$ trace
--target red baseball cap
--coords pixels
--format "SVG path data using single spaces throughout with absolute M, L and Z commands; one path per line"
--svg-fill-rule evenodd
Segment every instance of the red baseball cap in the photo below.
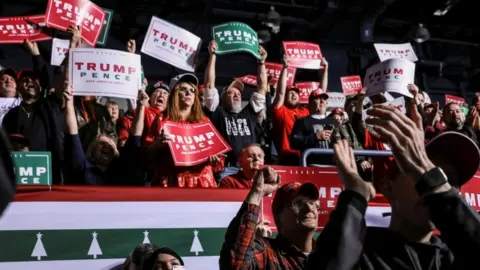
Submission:
M 341 108 L 336 108 L 332 110 L 329 116 L 339 115 L 342 116 L 344 115 L 344 110 Z
M 313 100 L 313 99 L 318 97 L 322 97 L 326 99 L 330 98 L 329 97 L 329 96 L 326 92 L 319 88 L 315 90 L 310 93 L 309 97 L 309 101 Z
M 282 186 L 277 190 L 272 203 L 272 211 L 274 215 L 278 214 L 286 206 L 291 205 L 293 199 L 299 195 L 303 195 L 315 200 L 319 198 L 319 189 L 314 183 L 310 182 L 301 183 L 297 182 L 292 182 Z
M 291 86 L 288 86 L 286 90 L 287 92 L 290 91 L 297 91 L 295 92 L 300 93 L 300 89 L 293 85 L 289 85 Z

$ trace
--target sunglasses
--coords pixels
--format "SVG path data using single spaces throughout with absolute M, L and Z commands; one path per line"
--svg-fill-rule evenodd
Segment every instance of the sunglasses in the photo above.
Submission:
M 179 87 L 179 91 L 186 92 L 184 93 L 189 92 L 192 94 L 195 94 L 196 92 L 194 88 L 182 86 L 183 87 Z

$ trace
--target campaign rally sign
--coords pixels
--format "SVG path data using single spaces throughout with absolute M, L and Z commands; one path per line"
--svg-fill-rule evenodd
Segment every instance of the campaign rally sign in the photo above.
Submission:
M 218 50 L 215 50 L 215 54 L 222 54 L 242 52 L 247 52 L 253 55 L 258 59 L 260 59 L 259 48 L 259 44 L 257 35 L 256 31 L 252 29 L 249 25 L 239 22 L 230 22 L 226 23 L 212 27 L 212 35 L 218 46 Z
M 300 90 L 299 95 L 299 103 L 302 104 L 307 104 L 309 100 L 309 96 L 311 92 L 319 88 L 320 87 L 320 83 L 318 82 L 297 82 L 294 86 Z
M 362 89 L 362 85 L 361 78 L 360 76 L 345 76 L 340 78 L 343 92 L 345 96 L 350 96 L 354 95 Z
M 445 105 L 451 103 L 457 103 L 459 105 L 463 105 L 465 103 L 465 99 L 461 97 L 446 94 L 445 97 Z
M 346 98 L 344 94 L 340 92 L 328 92 L 329 97 L 327 105 L 327 108 L 343 108 L 346 100 Z
M 382 62 L 386 60 L 395 58 L 398 59 L 403 59 L 411 61 L 415 63 L 418 59 L 410 43 L 398 44 L 389 44 L 375 43 L 374 46 L 380 59 Z
M 67 54 L 70 46 L 70 41 L 56 38 L 54 38 L 52 42 L 51 57 L 51 65 L 56 66 L 60 66 Z
M 201 45 L 201 39 L 188 31 L 175 25 L 154 16 L 153 16 L 151 21 L 140 52 L 142 52 L 155 58 L 171 65 L 187 71 L 194 72 L 197 53 Z
M 34 42 L 47 40 L 51 40 L 50 31 L 45 27 L 45 15 L 36 15 L 34 16 L 8 17 L 4 18 L 0 18 L 0 44 L 21 44 L 26 39 Z
M 371 96 L 388 91 L 397 93 L 405 96 L 412 97 L 411 93 L 407 90 L 407 84 L 414 84 L 415 64 L 411 61 L 399 59 L 388 59 L 369 68 L 366 73 L 364 80 L 364 86 L 368 88 L 366 95 Z
M 17 185 L 52 185 L 52 171 L 51 154 L 48 152 L 12 152 L 12 157 L 14 161 L 15 165 L 16 181 Z
M 253 75 L 246 75 L 241 77 L 235 78 L 235 79 L 240 81 L 245 84 L 257 87 L 257 76 Z
M 97 44 L 104 46 L 106 45 L 108 38 L 111 26 L 114 11 L 109 9 L 105 9 L 104 7 L 105 16 L 104 23 L 101 32 L 97 41 Z
M 81 26 L 82 34 L 82 39 L 90 46 L 94 47 L 98 39 L 104 25 L 105 13 L 103 9 L 88 0 L 49 0 L 47 6 L 46 17 L 45 21 L 48 27 L 55 28 L 64 31 L 66 31 L 68 27 L 77 25 Z
M 296 41 L 284 41 L 283 44 L 284 54 L 288 57 L 289 61 L 289 66 L 291 67 L 307 69 L 321 69 L 321 64 L 322 54 L 320 48 L 318 44 Z
M 73 94 L 77 96 L 98 96 L 115 97 L 129 99 L 137 99 L 138 90 L 142 88 L 140 55 L 121 51 L 106 49 L 80 48 L 70 49 L 69 58 L 69 66 L 70 78 L 73 88 Z
M 397 98 L 390 101 L 388 101 L 383 104 L 388 105 L 395 107 L 399 110 L 404 114 L 406 114 L 406 101 L 404 96 Z M 367 112 L 370 108 L 368 108 L 362 111 L 362 119 L 365 120 L 369 118 L 371 118 L 372 117 L 368 115 Z
M 210 122 L 197 123 L 193 124 L 184 124 L 167 121 L 163 126 L 164 130 L 169 134 L 173 135 L 173 140 L 168 143 L 174 162 L 176 166 L 192 166 L 200 164 L 208 160 L 209 157 L 215 155 L 222 154 L 231 150 L 231 148 Z
M 268 83 L 272 84 L 273 85 L 277 85 L 279 79 L 281 74 L 281 72 L 283 69 L 283 65 L 278 63 L 266 62 L 265 65 L 267 71 L 267 75 L 270 79 Z M 287 86 L 293 85 L 295 80 L 296 68 L 288 67 L 287 70 Z

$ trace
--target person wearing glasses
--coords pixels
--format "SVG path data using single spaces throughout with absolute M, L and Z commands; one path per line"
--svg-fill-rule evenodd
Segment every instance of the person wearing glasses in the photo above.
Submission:
M 155 153 L 155 173 L 152 182 L 152 186 L 173 187 L 200 187 L 207 188 L 218 187 L 214 175 L 215 172 L 220 172 L 223 168 L 223 159 L 219 156 L 211 156 L 208 161 L 198 165 L 192 166 L 175 166 L 174 162 L 167 143 L 173 139 L 173 135 L 168 133 L 160 127 L 159 131 L 159 135 L 155 142 L 149 147 L 151 152 Z M 188 124 L 206 122 L 211 121 L 204 115 L 202 105 L 199 98 L 198 83 L 198 79 L 192 74 L 183 74 L 173 78 L 170 84 L 171 92 L 168 98 L 167 116 L 166 121 Z
M 271 167 L 266 167 L 255 173 L 251 189 L 237 214 L 231 222 L 227 230 L 224 243 L 220 253 L 220 269 L 303 269 L 307 256 L 312 251 L 314 244 L 313 237 L 318 225 L 319 190 L 314 183 L 301 183 L 295 182 L 286 184 L 280 187 L 280 178 Z M 261 203 L 264 197 L 269 195 L 276 191 L 272 205 L 272 211 L 278 232 L 277 238 L 258 237 L 259 218 L 261 210 Z

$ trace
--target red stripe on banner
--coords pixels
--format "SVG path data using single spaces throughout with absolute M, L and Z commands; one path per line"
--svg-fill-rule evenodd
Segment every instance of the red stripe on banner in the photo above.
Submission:
M 239 189 L 222 189 L 218 188 L 212 189 L 198 188 L 163 188 L 141 187 L 103 187 L 63 186 L 52 186 L 51 192 L 49 186 L 19 186 L 17 190 L 15 201 L 19 202 L 50 201 L 70 201 L 93 202 L 102 202 L 133 201 L 143 202 L 148 201 L 185 201 L 214 202 L 240 202 L 244 200 L 248 191 Z

